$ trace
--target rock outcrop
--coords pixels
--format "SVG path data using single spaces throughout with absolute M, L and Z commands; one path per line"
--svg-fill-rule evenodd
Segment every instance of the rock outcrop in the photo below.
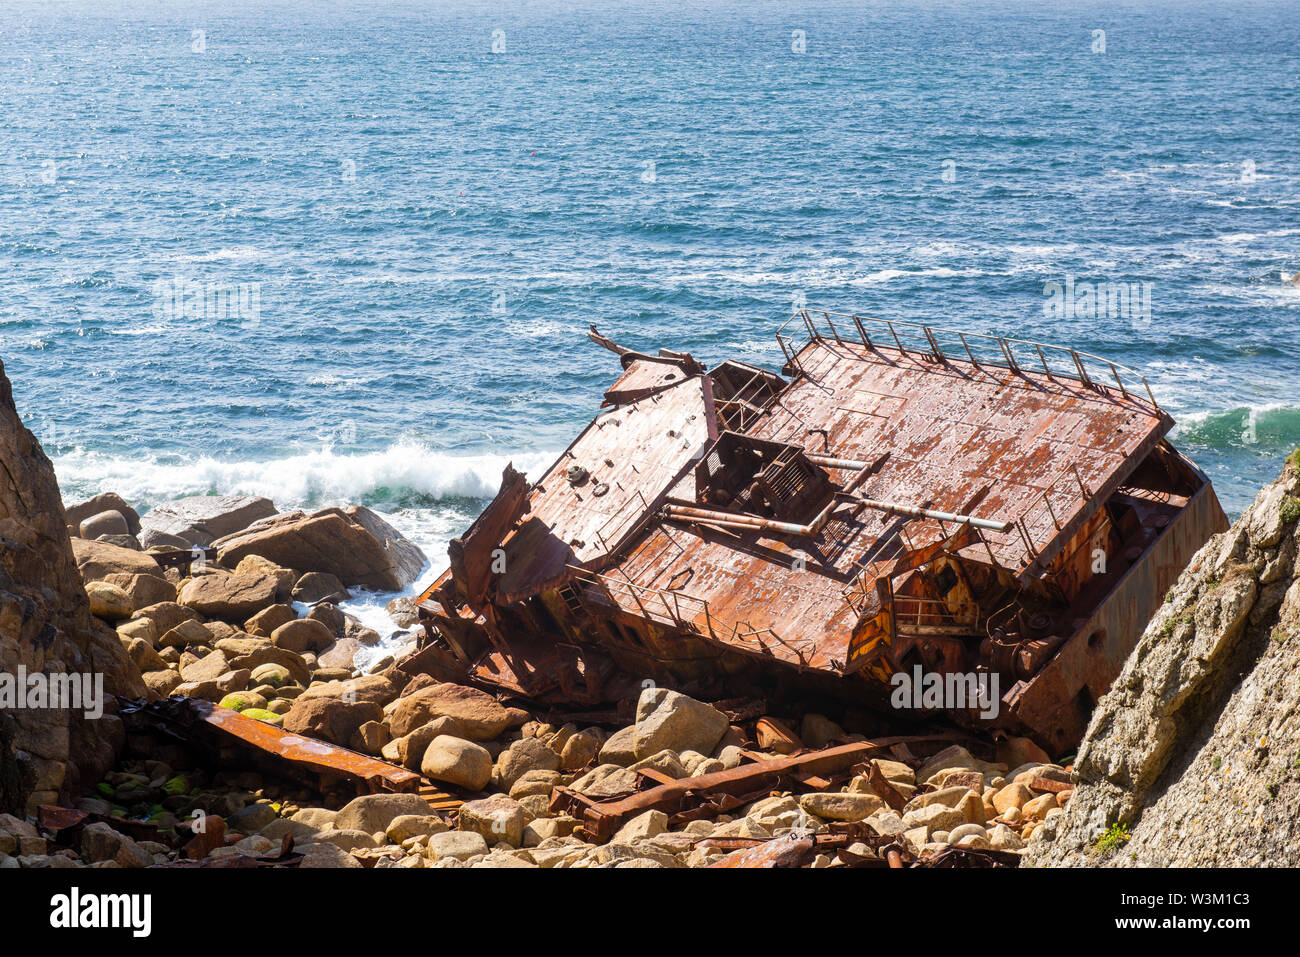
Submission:
M 209 546 L 217 539 L 243 530 L 255 522 L 276 515 L 276 508 L 270 499 L 253 496 L 209 496 L 199 495 L 166 502 L 151 509 L 140 521 L 145 537 L 144 544 L 176 544 L 169 539 L 177 539 L 189 545 Z
M 371 510 L 359 505 L 345 508 L 328 508 L 309 515 L 298 510 L 257 522 L 248 528 L 214 542 L 220 564 L 231 568 L 248 555 L 255 555 L 300 572 L 324 572 L 334 575 L 345 585 L 388 591 L 401 590 L 414 581 L 428 562 L 422 551 Z
M 102 675 L 104 694 L 144 695 L 146 691 L 138 670 L 114 632 L 91 618 L 89 602 L 67 532 L 68 523 L 51 463 L 32 434 L 22 425 L 14 406 L 10 384 L 0 363 L 0 579 L 0 676 L 13 694 L 25 692 L 18 680 L 19 673 L 90 676 Z M 111 764 L 125 734 L 110 700 L 105 715 L 91 718 L 84 708 L 53 707 L 30 697 L 20 708 L 16 697 L 4 707 L 12 720 L 12 744 L 0 750 L 0 782 L 28 807 L 79 792 L 83 783 L 92 785 Z
M 1097 705 L 1074 766 L 1075 789 L 1066 813 L 1036 832 L 1024 863 L 1043 866 L 1300 866 L 1300 823 L 1293 811 L 1300 799 L 1300 564 L 1300 454 L 1294 454 L 1279 479 L 1264 489 L 1231 529 L 1212 538 L 1196 554 L 1157 612 L 1109 693 Z

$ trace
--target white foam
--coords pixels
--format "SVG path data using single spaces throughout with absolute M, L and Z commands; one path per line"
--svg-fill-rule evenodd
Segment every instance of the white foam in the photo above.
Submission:
M 270 497 L 280 509 L 319 504 L 358 503 L 378 489 L 405 490 L 437 499 L 456 497 L 489 498 L 497 491 L 504 466 L 511 462 L 524 473 L 537 477 L 557 456 L 551 452 L 531 452 L 518 455 L 454 455 L 410 442 L 399 442 L 379 452 L 340 454 L 328 448 L 270 460 L 229 460 L 206 456 L 173 464 L 154 457 L 120 457 L 77 449 L 53 459 L 61 486 L 90 494 L 113 490 L 134 503 L 152 504 L 181 496 L 200 494 L 243 494 Z

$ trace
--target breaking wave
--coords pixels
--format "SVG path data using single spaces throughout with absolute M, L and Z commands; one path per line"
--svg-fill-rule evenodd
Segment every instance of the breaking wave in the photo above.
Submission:
M 445 500 L 491 498 L 498 489 L 503 468 L 510 463 L 531 477 L 538 476 L 557 456 L 552 452 L 531 452 L 514 455 L 488 454 L 451 454 L 414 443 L 400 442 L 378 451 L 347 454 L 325 449 L 269 460 L 230 460 L 207 456 L 180 462 L 74 450 L 53 459 L 65 499 L 71 501 L 103 491 L 116 491 L 140 509 L 181 496 L 203 494 L 248 494 L 268 497 L 280 508 L 324 506 L 334 504 L 385 504 L 408 507 L 428 506 Z
M 1300 407 L 1283 403 L 1267 403 L 1240 406 L 1221 410 L 1193 412 L 1180 416 L 1171 436 L 1173 440 L 1184 444 L 1219 449 L 1241 446 L 1258 446 L 1261 452 L 1276 450 L 1288 452 L 1300 442 Z

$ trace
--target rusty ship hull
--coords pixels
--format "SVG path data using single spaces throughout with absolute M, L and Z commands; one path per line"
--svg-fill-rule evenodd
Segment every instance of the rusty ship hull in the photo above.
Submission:
M 1207 477 L 1164 439 L 1173 423 L 1138 373 L 1074 349 L 867 317 L 801 310 L 776 334 L 786 362 L 778 373 L 729 359 L 711 370 L 684 352 L 632 352 L 592 330 L 591 339 L 617 354 L 622 371 L 604 395 L 603 410 L 535 483 L 508 467 L 498 496 L 449 550 L 449 567 L 417 600 L 427 639 L 418 654 L 427 669 L 529 699 L 590 706 L 627 701 L 646 680 L 708 690 L 719 696 L 757 675 L 879 709 L 889 709 L 900 674 L 949 676 L 997 689 L 997 702 L 945 702 L 940 709 L 968 727 L 1030 736 L 1053 755 L 1070 751 L 1166 591 L 1200 545 L 1228 524 Z

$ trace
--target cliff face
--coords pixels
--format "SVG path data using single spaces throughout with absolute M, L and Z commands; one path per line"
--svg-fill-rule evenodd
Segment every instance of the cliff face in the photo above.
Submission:
M 1027 866 L 1300 866 L 1300 821 L 1293 812 L 1300 803 L 1300 477 L 1294 455 L 1278 480 L 1265 488 L 1232 528 L 1208 541 L 1192 560 L 1149 625 L 1110 692 L 1097 705 L 1075 763 L 1076 787 L 1065 815 L 1040 830 L 1023 860 Z
M 112 630 L 93 620 L 66 529 L 65 515 L 53 468 L 33 435 L 20 422 L 14 406 L 10 384 L 0 362 L 0 679 L 15 687 L 20 667 L 27 673 L 103 674 L 104 693 L 145 694 L 139 675 Z M 30 700 L 22 706 L 5 706 L 0 722 L 0 811 L 22 811 L 24 807 L 56 800 L 60 793 L 75 794 L 83 781 L 93 783 L 114 758 L 114 743 L 123 740 L 121 723 L 112 713 L 96 719 L 85 718 L 85 709 L 32 707 Z

